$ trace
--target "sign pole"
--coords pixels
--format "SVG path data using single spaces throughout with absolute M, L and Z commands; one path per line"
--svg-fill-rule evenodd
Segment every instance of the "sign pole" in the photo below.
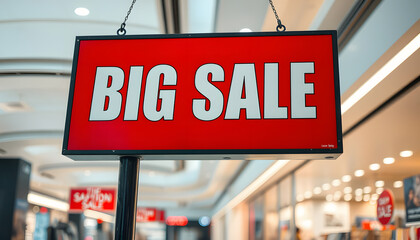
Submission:
M 135 233 L 137 201 L 138 189 L 138 183 L 140 164 L 140 158 L 136 157 L 128 156 L 121 156 L 120 160 L 118 190 L 117 205 L 115 227 L 115 240 L 129 240 L 134 239 Z

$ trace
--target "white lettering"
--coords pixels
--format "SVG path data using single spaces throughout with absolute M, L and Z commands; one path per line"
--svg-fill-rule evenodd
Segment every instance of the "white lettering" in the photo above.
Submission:
M 124 120 L 137 120 L 138 118 L 139 105 L 141 88 L 143 73 L 143 66 L 133 66 L 130 68 L 130 72 L 128 85 L 126 103 L 124 116 Z
M 313 83 L 305 83 L 305 74 L 310 74 L 314 73 L 314 62 L 295 62 L 291 64 L 291 118 L 306 118 L 310 119 L 312 118 L 316 118 L 316 107 L 313 106 L 309 107 L 306 106 L 306 94 L 314 94 L 314 88 Z
M 266 63 L 264 66 L 264 119 L 287 119 L 287 107 L 279 107 L 279 88 L 278 63 Z

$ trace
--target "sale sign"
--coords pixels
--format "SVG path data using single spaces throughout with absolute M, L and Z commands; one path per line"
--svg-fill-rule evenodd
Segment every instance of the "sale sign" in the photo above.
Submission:
M 313 31 L 307 32 L 212 34 L 77 37 L 71 81 L 63 153 L 74 159 L 115 159 L 123 155 L 141 155 L 143 159 L 259 159 L 263 158 L 334 159 L 342 153 L 342 139 L 336 31 Z
M 165 211 L 154 208 L 152 208 L 138 207 L 137 210 L 136 221 L 139 222 L 163 222 L 165 219 Z
M 377 217 L 379 222 L 383 225 L 385 225 L 389 224 L 393 215 L 394 209 L 394 198 L 392 192 L 389 190 L 385 189 L 380 195 L 377 201 Z
M 70 208 L 69 210 L 73 212 L 78 211 L 90 210 L 101 211 L 115 211 L 116 193 L 115 189 L 109 189 L 97 187 L 89 187 L 83 188 L 71 189 L 70 194 L 69 202 Z

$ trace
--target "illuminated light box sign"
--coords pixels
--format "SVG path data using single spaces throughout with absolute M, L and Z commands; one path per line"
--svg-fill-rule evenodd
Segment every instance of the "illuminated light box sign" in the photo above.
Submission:
M 82 212 L 86 210 L 105 211 L 105 212 L 110 211 L 110 212 L 115 211 L 116 193 L 115 189 L 111 189 L 96 187 L 89 187 L 85 188 L 70 189 L 69 207 L 70 205 L 69 211 L 74 212 Z
M 165 222 L 165 211 L 154 208 L 149 208 L 139 207 L 137 208 L 136 221 L 139 222 Z
M 76 42 L 63 150 L 63 154 L 77 160 L 116 160 L 122 155 L 141 156 L 144 160 L 161 159 L 309 159 L 337 158 L 342 152 L 341 122 L 336 31 L 312 31 L 308 32 L 263 33 L 237 33 L 211 34 L 77 37 Z

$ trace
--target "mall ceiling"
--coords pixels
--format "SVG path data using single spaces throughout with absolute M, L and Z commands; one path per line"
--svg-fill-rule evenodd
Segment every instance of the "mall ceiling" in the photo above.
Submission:
M 118 176 L 118 162 L 75 162 L 61 155 L 61 150 L 75 36 L 84 35 L 115 35 L 130 6 L 131 1 L 93 0 L 62 1 L 52 0 L 34 1 L 5 1 L 0 9 L 0 57 L 0 153 L 2 158 L 19 157 L 32 163 L 31 189 L 63 200 L 68 198 L 69 188 L 79 186 L 105 186 L 116 187 Z M 242 0 L 137 0 L 127 22 L 127 34 L 141 34 L 238 32 L 245 28 L 255 31 L 273 31 L 277 25 L 268 1 Z M 146 161 L 141 162 L 139 205 L 167 208 L 205 209 L 210 211 L 233 177 L 240 171 L 244 161 L 237 160 L 227 161 Z M 326 29 L 337 29 L 355 4 L 361 1 L 305 0 L 273 0 L 280 17 L 289 30 Z M 373 148 L 364 148 L 358 157 L 381 159 L 384 155 L 378 150 L 385 147 L 380 145 Z M 89 13 L 86 17 L 75 14 L 75 9 L 80 7 L 88 8 Z M 366 112 L 352 114 L 358 116 L 348 123 L 350 127 Z M 420 111 L 411 111 L 413 119 L 420 119 Z M 413 137 L 409 143 L 418 147 L 419 138 Z M 351 144 L 345 143 L 346 151 L 352 152 Z M 398 109 L 405 110 L 410 106 L 402 104 Z M 361 135 L 352 141 L 366 138 Z M 387 144 L 393 144 L 391 138 Z M 376 130 L 369 128 L 367 132 Z

